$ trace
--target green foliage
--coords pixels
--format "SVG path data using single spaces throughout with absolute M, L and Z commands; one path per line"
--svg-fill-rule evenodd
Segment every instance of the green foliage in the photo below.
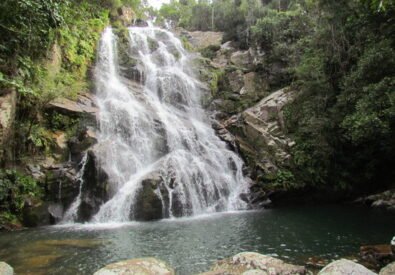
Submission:
M 313 30 L 300 35 L 295 44 L 295 56 L 290 66 L 295 78 L 294 85 L 301 93 L 292 105 L 287 107 L 285 114 L 288 130 L 293 136 L 297 145 L 293 148 L 294 166 L 293 173 L 309 185 L 320 186 L 327 185 L 342 188 L 351 186 L 355 189 L 366 190 L 373 190 L 390 184 L 394 174 L 392 167 L 395 163 L 393 139 L 395 135 L 394 118 L 395 111 L 394 104 L 395 53 L 394 49 L 395 41 L 391 35 L 395 30 L 394 24 L 388 24 L 394 20 L 395 6 L 384 1 L 326 1 L 322 0 L 315 3 L 301 3 L 315 28 Z M 270 41 L 271 35 L 263 35 L 266 41 Z
M 22 56 L 26 55 L 34 57 L 38 57 L 43 55 L 45 49 L 47 49 L 53 38 L 52 33 L 53 29 L 63 24 L 64 21 L 61 12 L 62 6 L 68 3 L 63 4 L 59 1 L 51 0 L 21 0 L 17 1 L 9 0 L 5 0 L 0 2 L 0 56 L 3 60 L 7 60 L 7 57 L 16 56 Z
M 49 152 L 52 144 L 53 142 L 51 132 L 42 126 L 38 124 L 33 124 L 35 125 L 31 125 L 27 136 L 27 140 L 26 140 L 30 145 L 34 146 L 33 152 L 38 149 L 39 150 L 45 152 Z
M 15 89 L 19 92 L 18 100 L 17 119 L 20 126 L 16 132 L 19 154 L 27 154 L 50 153 L 52 145 L 52 139 L 51 130 L 57 130 L 57 127 L 75 127 L 74 123 L 68 122 L 61 126 L 58 122 L 47 124 L 42 119 L 41 112 L 50 101 L 63 97 L 72 99 L 89 88 L 88 73 L 95 56 L 96 48 L 101 32 L 109 22 L 109 11 L 106 5 L 114 5 L 112 1 L 95 2 L 86 0 L 68 0 L 64 1 L 46 0 L 21 0 L 15 5 L 14 1 L 4 1 L 0 4 L 2 8 L 0 12 L 4 15 L 0 19 L 0 59 L 4 61 L 0 68 L 0 88 L 7 89 Z M 132 6 L 137 5 L 140 1 L 121 1 Z
M 2 220 L 13 220 L 15 216 L 20 216 L 24 207 L 25 203 L 28 198 L 39 198 L 43 195 L 43 191 L 36 181 L 32 178 L 24 175 L 14 170 L 0 170 L 0 224 Z
M 272 184 L 273 187 L 288 190 L 296 188 L 301 186 L 298 185 L 294 176 L 292 172 L 288 170 L 282 169 L 280 170 L 278 170 L 275 176 L 274 181 Z
M 48 113 L 45 114 L 46 118 L 48 122 L 48 127 L 53 130 L 67 131 L 68 130 L 74 128 L 79 123 L 79 119 L 64 115 L 55 111 L 54 112 Z
M 201 50 L 201 53 L 203 57 L 211 59 L 215 58 L 217 52 L 220 48 L 220 46 L 218 45 L 211 45 Z

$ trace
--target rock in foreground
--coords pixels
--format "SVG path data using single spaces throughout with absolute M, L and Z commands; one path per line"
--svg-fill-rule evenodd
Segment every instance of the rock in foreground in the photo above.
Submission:
M 285 275 L 289 275 L 306 274 L 306 270 L 303 266 L 299 266 L 285 263 L 281 260 L 268 256 L 257 253 L 251 252 L 242 252 L 228 259 L 223 260 L 216 263 L 209 272 L 203 274 L 209 275 L 230 274 L 228 275 L 255 274 L 262 274 Z
M 368 275 L 373 275 L 377 274 L 373 272 L 361 265 L 349 260 L 343 259 L 332 262 L 321 270 L 318 274 L 319 275 L 345 275 L 349 274 Z
M 94 273 L 94 275 L 127 275 L 125 274 L 131 275 L 135 274 L 136 275 L 171 275 L 175 274 L 174 270 L 168 266 L 165 262 L 158 260 L 154 258 L 141 258 L 137 259 L 133 259 L 110 264 L 101 269 Z
M 381 269 L 379 275 L 388 275 L 395 274 L 395 262 L 393 262 L 389 264 L 388 265 Z
M 0 262 L 0 275 L 13 275 L 14 273 L 14 271 L 12 267 L 6 263 L 4 262 Z

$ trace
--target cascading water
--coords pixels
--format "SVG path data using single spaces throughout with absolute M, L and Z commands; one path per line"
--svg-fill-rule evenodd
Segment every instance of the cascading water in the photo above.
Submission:
M 239 198 L 241 193 L 247 192 L 247 183 L 242 173 L 243 162 L 235 153 L 227 149 L 226 144 L 217 137 L 200 104 L 202 92 L 202 84 L 194 77 L 188 53 L 184 49 L 180 41 L 172 33 L 162 29 L 150 26 L 128 28 L 128 55 L 133 61 L 133 68 L 142 68 L 135 72 L 139 77 L 139 83 L 123 76 L 122 70 L 127 70 L 119 54 L 120 41 L 111 28 L 104 30 L 100 44 L 96 69 L 97 103 L 100 110 L 99 120 L 100 130 L 98 137 L 97 154 L 101 168 L 109 175 L 111 199 L 104 204 L 93 218 L 93 222 L 118 222 L 143 219 L 141 213 L 152 215 L 156 218 L 163 218 L 185 216 L 246 208 L 246 203 Z
M 83 156 L 81 161 L 79 165 L 79 171 L 77 175 L 77 180 L 79 183 L 79 192 L 77 196 L 70 206 L 64 214 L 61 223 L 69 223 L 73 222 L 77 220 L 78 214 L 78 208 L 80 207 L 81 201 L 82 189 L 84 182 L 83 176 L 84 176 L 85 167 L 87 162 L 88 155 L 86 152 Z

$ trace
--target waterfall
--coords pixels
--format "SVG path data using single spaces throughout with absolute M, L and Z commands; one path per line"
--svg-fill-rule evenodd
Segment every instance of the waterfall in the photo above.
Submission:
M 93 222 L 118 222 L 144 219 L 143 215 L 149 215 L 155 218 L 166 218 L 195 215 L 205 213 L 245 209 L 247 204 L 240 199 L 240 194 L 247 192 L 247 183 L 242 173 L 243 162 L 236 154 L 228 149 L 225 143 L 218 138 L 211 126 L 210 120 L 201 107 L 202 85 L 194 75 L 189 54 L 184 49 L 181 42 L 171 32 L 155 27 L 132 27 L 128 29 L 127 56 L 120 56 L 121 47 L 125 48 L 112 28 L 107 28 L 102 35 L 95 74 L 97 103 L 100 110 L 99 119 L 100 130 L 96 152 L 101 168 L 107 173 L 110 184 L 110 199 L 100 207 L 99 212 L 92 218 Z
M 87 163 L 88 155 L 86 152 L 83 156 L 81 161 L 79 165 L 79 171 L 76 177 L 79 184 L 79 192 L 76 198 L 75 199 L 64 214 L 61 223 L 70 223 L 76 221 L 78 217 L 78 210 L 81 203 L 82 190 L 84 182 L 84 177 L 83 179 L 86 163 Z

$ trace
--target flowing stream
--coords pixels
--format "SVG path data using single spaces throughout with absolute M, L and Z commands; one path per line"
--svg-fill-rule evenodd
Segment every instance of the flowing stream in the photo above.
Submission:
M 248 191 L 248 184 L 242 173 L 243 162 L 238 155 L 228 149 L 225 143 L 218 138 L 200 104 L 203 90 L 203 85 L 194 75 L 189 54 L 184 49 L 181 42 L 172 33 L 162 29 L 150 26 L 129 28 L 126 42 L 110 27 L 104 31 L 99 47 L 96 71 L 97 103 L 100 110 L 99 120 L 100 130 L 96 152 L 101 168 L 108 174 L 110 183 L 110 199 L 100 207 L 99 212 L 92 218 L 92 222 L 121 222 L 145 218 L 146 213 L 141 213 L 147 206 L 153 208 L 150 214 L 157 218 L 168 218 L 234 210 L 245 209 L 247 205 L 239 196 Z M 120 52 L 126 48 L 126 55 L 121 56 Z

